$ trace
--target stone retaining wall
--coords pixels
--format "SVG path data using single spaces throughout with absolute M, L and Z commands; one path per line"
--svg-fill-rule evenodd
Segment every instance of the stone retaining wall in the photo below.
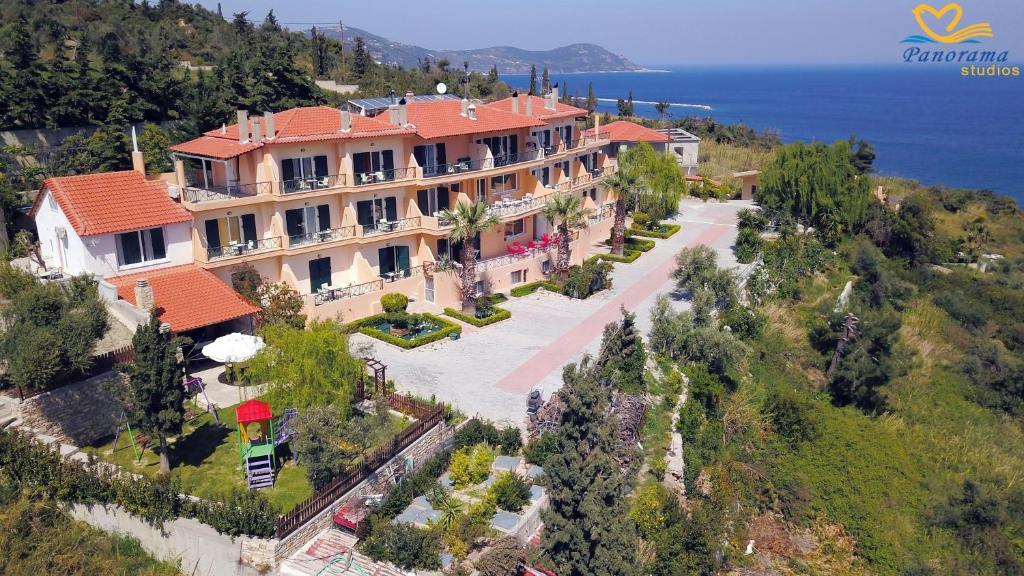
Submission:
M 111 371 L 83 381 L 59 388 L 28 399 L 18 407 L 21 426 L 40 434 L 53 437 L 62 443 L 78 446 L 88 445 L 113 434 L 121 411 L 121 404 L 110 391 L 110 387 L 116 383 L 118 376 Z

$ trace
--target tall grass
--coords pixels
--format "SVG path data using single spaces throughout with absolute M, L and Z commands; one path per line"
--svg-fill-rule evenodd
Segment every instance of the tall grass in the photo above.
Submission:
M 718 143 L 709 140 L 700 142 L 700 160 L 699 171 L 700 175 L 722 182 L 731 181 L 733 172 L 751 170 L 761 170 L 772 160 L 775 152 L 771 149 L 757 148 Z

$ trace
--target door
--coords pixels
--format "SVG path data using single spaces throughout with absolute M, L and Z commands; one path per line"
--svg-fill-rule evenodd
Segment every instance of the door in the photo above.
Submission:
M 322 257 L 324 258 L 313 259 L 309 261 L 309 271 L 310 277 L 311 293 L 316 293 L 326 287 L 330 286 L 331 280 L 331 266 L 330 257 Z
M 425 279 L 425 300 L 430 303 L 434 303 L 435 299 L 434 278 L 431 276 L 426 276 Z

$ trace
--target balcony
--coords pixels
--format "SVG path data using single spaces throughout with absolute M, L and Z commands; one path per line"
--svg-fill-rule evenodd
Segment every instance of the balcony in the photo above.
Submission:
M 347 182 L 347 175 L 343 174 L 337 174 L 335 175 L 329 175 L 317 178 L 306 178 L 280 181 L 280 190 L 283 195 L 308 192 L 342 186 L 346 186 Z
M 567 191 L 571 189 L 587 185 L 595 182 L 607 176 L 617 172 L 617 165 L 613 164 L 602 168 L 599 168 L 580 174 L 573 178 L 556 184 L 554 188 L 559 191 Z
M 474 160 L 465 159 L 455 162 L 437 165 L 429 165 L 422 168 L 424 179 L 446 177 L 471 172 L 501 168 L 544 158 L 541 150 L 532 150 L 517 153 L 513 153 L 494 157 Z
M 272 182 L 261 182 L 248 184 L 232 183 L 225 185 L 185 186 L 183 190 L 183 197 L 186 202 L 194 203 L 223 200 L 252 197 L 265 194 L 270 194 L 272 190 Z
M 384 183 L 393 181 L 410 179 L 415 177 L 416 171 L 414 167 L 408 167 L 406 168 L 399 168 L 369 172 L 356 173 L 354 185 L 358 187 L 367 185 Z
M 207 261 L 213 261 L 243 256 L 278 249 L 282 248 L 282 241 L 280 237 L 273 237 L 239 243 L 234 243 L 219 247 L 207 247 Z
M 384 290 L 384 280 L 379 278 L 365 283 L 336 288 L 325 288 L 313 294 L 313 301 L 315 306 L 320 306 L 334 301 L 352 298 Z
M 487 214 L 503 217 L 512 217 L 527 213 L 535 209 L 542 208 L 553 194 L 546 194 L 539 197 L 535 197 L 531 194 L 526 194 L 520 199 L 506 199 L 497 201 L 487 207 Z
M 387 282 L 394 282 L 401 279 L 420 276 L 429 275 L 434 271 L 434 262 L 429 262 L 418 266 L 414 266 L 407 269 L 384 273 L 379 276 Z
M 289 236 L 288 247 L 293 248 L 309 245 L 336 241 L 345 239 L 355 237 L 356 233 L 356 226 L 352 225 L 334 229 L 324 230 Z
M 398 231 L 421 228 L 421 217 L 413 217 L 392 221 L 383 220 L 374 224 L 361 226 L 362 237 L 367 237 L 386 234 Z

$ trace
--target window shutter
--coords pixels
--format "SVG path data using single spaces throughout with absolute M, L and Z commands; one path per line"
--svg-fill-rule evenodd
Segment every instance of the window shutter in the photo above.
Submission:
M 317 205 L 318 231 L 325 231 L 330 229 L 330 213 L 329 204 Z
M 446 156 L 446 148 L 444 143 L 437 143 L 435 150 L 436 161 L 439 166 L 443 166 L 447 163 Z
M 368 200 L 366 201 L 361 201 L 357 202 L 357 221 L 360 225 L 367 226 L 374 224 L 373 211 L 373 202 Z
M 381 152 L 382 164 L 382 170 L 387 171 L 385 172 L 394 170 L 394 165 L 393 150 L 385 150 Z
M 397 221 L 397 206 L 396 197 L 392 196 L 385 198 L 385 216 L 388 221 Z
M 327 156 L 322 155 L 314 157 L 314 173 L 317 178 L 322 178 L 328 176 L 328 167 Z
M 286 228 L 288 236 L 298 236 L 304 233 L 302 224 L 303 218 L 303 208 L 286 210 Z
M 406 246 L 396 246 L 398 271 L 401 272 L 403 276 L 408 276 L 411 267 L 410 264 L 410 259 L 409 248 Z
M 152 247 L 152 255 L 154 259 L 162 259 L 166 257 L 166 253 L 163 232 L 162 228 L 154 228 L 147 231 L 143 231 L 143 235 L 149 233 Z
M 440 186 L 437 190 L 437 206 L 438 210 L 445 210 L 449 209 L 450 205 L 449 188 L 444 186 Z
M 425 165 L 426 160 L 425 155 L 425 145 L 418 145 L 414 147 L 414 157 L 417 163 L 421 168 L 426 166 Z
M 282 180 L 287 181 L 294 180 L 294 165 L 292 159 L 285 159 L 282 163 Z
M 253 214 L 245 214 L 241 216 L 242 234 L 242 238 L 244 242 L 255 242 L 257 238 L 256 234 L 255 215 Z
M 511 154 L 517 154 L 519 149 L 518 146 L 518 134 L 513 134 L 509 136 L 509 148 L 510 148 L 508 152 Z
M 221 247 L 221 243 L 218 220 L 216 219 L 209 219 L 205 221 L 205 225 L 207 241 L 207 246 L 210 248 L 217 248 Z
M 431 215 L 429 211 L 429 190 L 425 189 L 417 190 L 417 204 L 419 208 L 421 213 L 425 215 Z

